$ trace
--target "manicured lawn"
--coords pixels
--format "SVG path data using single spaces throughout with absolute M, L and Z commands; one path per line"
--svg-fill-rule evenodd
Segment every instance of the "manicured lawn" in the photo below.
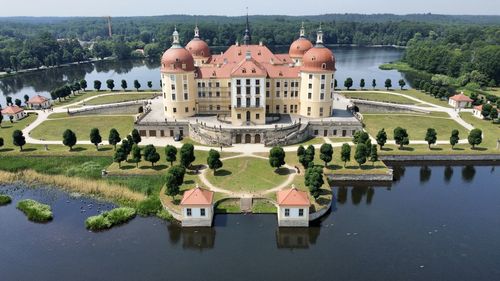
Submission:
M 330 138 L 330 141 L 336 143 L 334 142 L 347 143 L 352 141 L 352 137 L 332 137 L 334 138 Z
M 384 128 L 388 135 L 388 139 L 393 140 L 393 132 L 395 128 L 399 126 L 406 129 L 409 135 L 410 141 L 413 140 L 424 140 L 427 128 L 434 128 L 437 132 L 438 140 L 448 140 L 453 129 L 459 130 L 461 136 L 467 136 L 468 132 L 466 129 L 452 119 L 427 115 L 389 114 L 364 114 L 363 122 L 366 126 L 365 128 L 371 136 L 375 137 L 377 135 L 378 131 Z
M 277 212 L 277 209 L 275 205 L 269 201 L 268 200 L 260 199 L 254 199 L 253 202 L 252 209 L 252 213 L 258 214 L 275 213 Z
M 455 154 L 459 155 L 466 154 L 496 154 L 500 153 L 500 150 L 496 150 L 496 148 L 489 148 L 482 144 L 473 149 L 472 150 L 470 144 L 462 144 L 456 145 L 453 150 L 449 144 L 443 145 L 433 145 L 430 150 L 427 145 L 423 144 L 415 145 L 410 144 L 402 149 L 395 145 L 387 145 L 381 150 L 379 150 L 379 155 L 446 155 Z M 466 139 L 468 136 L 460 137 Z
M 289 170 L 285 168 L 279 169 L 277 174 L 274 170 L 274 168 L 270 167 L 268 160 L 251 157 L 242 157 L 223 161 L 223 167 L 214 174 L 212 171 L 208 171 L 206 175 L 209 181 L 216 186 L 224 189 L 238 192 L 240 191 L 255 192 L 270 189 L 284 182 L 288 177 Z
M 472 113 L 463 112 L 459 115 L 463 118 L 462 119 L 475 127 L 481 129 L 483 133 L 483 142 L 480 146 L 485 146 L 489 148 L 496 148 L 497 141 L 500 137 L 500 124 L 495 124 L 490 120 L 482 120 L 473 116 Z M 461 135 L 461 138 L 466 138 L 466 135 Z
M 452 107 L 448 104 L 448 100 L 441 100 L 430 95 L 415 89 L 407 89 L 409 90 L 400 91 L 402 90 L 398 90 L 394 91 L 396 92 L 410 96 L 417 98 L 426 102 L 445 107 Z
M 308 140 L 301 143 L 290 145 L 288 146 L 294 146 L 301 145 L 305 147 L 306 147 L 310 145 L 322 144 L 324 143 L 324 139 L 321 137 L 313 137 Z
M 34 129 L 31 133 L 32 137 L 37 139 L 54 140 L 62 140 L 63 132 L 67 129 L 71 129 L 76 135 L 78 140 L 88 140 L 91 128 L 99 128 L 102 138 L 106 140 L 111 128 L 116 128 L 122 137 L 127 135 L 133 130 L 133 122 L 134 120 L 132 116 L 106 116 L 106 118 L 99 116 L 86 116 L 84 117 L 73 117 L 61 119 L 47 120 Z
M 191 144 L 195 146 L 203 146 L 214 147 L 218 147 L 214 145 L 210 145 L 202 144 L 188 137 L 183 137 L 183 140 L 182 138 L 181 143 L 186 144 Z
M 233 213 L 233 214 L 237 213 L 241 213 L 240 204 L 240 203 L 239 199 L 227 199 L 220 201 L 216 204 L 215 208 L 215 212 L 224 214 L 225 213 Z
M 122 93 L 114 95 L 104 96 L 95 98 L 85 102 L 85 105 L 98 105 L 114 103 L 132 101 L 144 99 L 149 99 L 153 97 L 153 95 L 154 94 L 145 92 L 146 93 Z
M 109 91 L 98 91 L 100 92 L 87 90 L 86 92 L 81 91 L 81 92 L 75 95 L 71 95 L 71 97 L 67 97 L 66 99 L 61 99 L 61 101 L 57 100 L 56 99 L 54 103 L 56 106 L 60 106 L 78 102 L 80 101 L 94 96 L 110 93 Z
M 0 137 L 4 139 L 4 146 L 0 148 L 0 150 L 8 148 L 14 148 L 14 145 L 12 143 L 12 133 L 16 130 L 22 130 L 34 121 L 36 120 L 37 116 L 36 114 L 30 114 L 25 118 L 17 122 L 12 123 L 11 124 L 9 120 L 3 120 L 1 124 L 0 133 Z
M 403 104 L 416 104 L 417 102 L 407 98 L 401 96 L 393 95 L 385 93 L 378 92 L 362 91 L 345 91 L 341 93 L 348 98 L 360 99 L 374 101 L 387 102 Z

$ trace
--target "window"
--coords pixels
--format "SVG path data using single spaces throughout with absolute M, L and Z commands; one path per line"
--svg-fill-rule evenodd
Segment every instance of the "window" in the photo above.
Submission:
M 285 88 L 288 87 L 288 82 L 284 82 L 284 86 Z
M 290 215 L 290 209 L 286 208 L 285 211 L 285 217 L 289 217 Z
M 312 87 L 312 83 L 309 83 L 308 85 L 308 89 L 312 89 L 313 85 Z
M 266 97 L 269 98 L 270 96 L 270 91 L 266 91 Z
M 250 79 L 246 79 L 246 85 L 251 85 L 251 80 Z
M 216 97 L 220 97 L 220 92 L 218 90 L 216 93 Z
M 256 119 L 260 119 L 260 114 L 257 113 L 256 115 Z
M 321 89 L 324 90 L 325 88 L 325 84 L 323 82 L 321 85 Z
M 176 114 L 177 110 L 174 106 L 173 111 L 174 114 L 175 112 Z
M 220 82 L 216 82 L 216 87 L 219 88 L 220 86 Z
M 321 80 L 325 80 L 326 79 L 326 75 L 321 75 Z
M 188 93 L 184 93 L 184 100 L 188 100 L 189 98 Z
M 311 99 L 312 97 L 312 93 L 308 93 L 308 99 Z
M 237 98 L 237 107 L 241 107 L 241 98 Z
M 307 116 L 310 116 L 311 114 L 311 107 L 308 107 L 307 110 Z
M 187 107 L 185 107 L 185 113 L 188 113 L 189 112 L 189 108 Z
M 176 101 L 174 100 L 176 100 L 176 95 L 174 94 L 172 94 L 172 100 Z
M 250 98 L 246 98 L 246 107 L 250 107 L 251 103 Z
M 256 85 L 260 85 L 260 80 L 257 79 L 255 82 Z
M 237 95 L 241 95 L 241 87 L 237 87 L 236 89 Z
M 187 208 L 186 210 L 187 216 L 192 216 L 192 209 L 191 208 Z
M 312 80 L 313 79 L 313 75 L 311 74 L 309 74 L 309 79 Z
M 279 98 L 280 96 L 280 91 L 276 91 L 276 97 Z
M 268 80 L 266 83 L 266 87 L 269 88 L 270 88 L 270 83 Z
M 256 95 L 260 95 L 260 88 L 258 85 L 255 89 L 255 93 Z
M 220 105 L 218 105 L 216 106 L 217 110 L 218 111 L 222 110 L 221 109 Z
M 288 91 L 284 91 L 284 96 L 286 99 L 288 95 Z
M 171 90 L 175 91 L 176 87 L 175 88 L 175 84 L 171 84 Z
M 206 210 L 203 208 L 201 208 L 200 211 L 200 216 L 204 217 L 205 215 L 206 217 Z
M 278 105 L 276 105 L 276 113 L 279 113 L 280 111 L 280 106 Z
M 186 90 L 187 90 L 188 86 L 187 84 L 183 84 L 183 89 Z
M 323 107 L 320 107 L 319 111 L 320 113 L 320 117 L 324 116 L 323 115 Z
M 320 95 L 320 99 L 323 100 L 324 100 L 324 93 L 321 93 Z
M 279 88 L 280 86 L 280 82 L 276 82 L 276 88 Z
M 241 80 L 237 79 L 239 80 L 236 80 L 236 85 L 241 85 Z
M 260 107 L 260 98 L 256 98 L 256 107 Z
M 237 114 L 237 119 L 240 120 L 241 118 L 241 114 Z
M 287 105 L 284 105 L 283 107 L 283 111 L 286 115 L 287 113 Z
M 299 217 L 303 217 L 304 215 L 304 209 L 299 209 Z
M 323 63 L 322 65 L 322 69 L 326 69 L 327 67 L 326 63 Z
M 251 87 L 246 87 L 246 95 L 251 95 Z

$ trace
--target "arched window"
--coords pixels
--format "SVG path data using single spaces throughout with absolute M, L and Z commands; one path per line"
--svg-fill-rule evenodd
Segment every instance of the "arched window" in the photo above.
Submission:
M 326 69 L 327 66 L 326 63 L 323 63 L 322 65 L 322 69 Z

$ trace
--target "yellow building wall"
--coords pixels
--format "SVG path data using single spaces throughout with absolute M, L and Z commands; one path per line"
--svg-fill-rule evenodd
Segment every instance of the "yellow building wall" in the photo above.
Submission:
M 180 119 L 193 116 L 196 114 L 196 89 L 195 76 L 194 72 L 188 72 L 184 73 L 173 73 L 175 74 L 162 73 L 162 89 L 164 100 L 164 109 L 166 118 Z M 173 84 L 175 86 L 175 90 L 171 89 Z M 173 94 L 175 94 L 175 99 L 173 98 Z M 186 92 L 187 96 L 184 96 Z
M 332 93 L 333 91 L 332 84 L 334 80 L 334 72 L 309 73 L 301 72 L 300 109 L 300 115 L 311 118 L 317 118 L 328 117 L 332 115 L 333 98 Z M 325 93 L 322 100 L 321 93 Z M 321 89 L 321 85 L 324 85 L 324 90 Z

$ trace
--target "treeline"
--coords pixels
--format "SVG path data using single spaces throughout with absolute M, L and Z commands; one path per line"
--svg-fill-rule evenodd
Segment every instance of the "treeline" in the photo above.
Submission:
M 440 83 L 446 86 L 451 85 L 459 87 L 476 88 L 491 87 L 500 85 L 500 27 L 497 26 L 488 28 L 478 29 L 470 27 L 463 29 L 454 29 L 446 34 L 439 34 L 432 32 L 425 37 L 420 33 L 415 34 L 414 38 L 409 41 L 403 60 L 409 64 L 413 68 L 435 74 L 441 74 L 447 76 L 436 76 L 433 80 L 440 80 Z

